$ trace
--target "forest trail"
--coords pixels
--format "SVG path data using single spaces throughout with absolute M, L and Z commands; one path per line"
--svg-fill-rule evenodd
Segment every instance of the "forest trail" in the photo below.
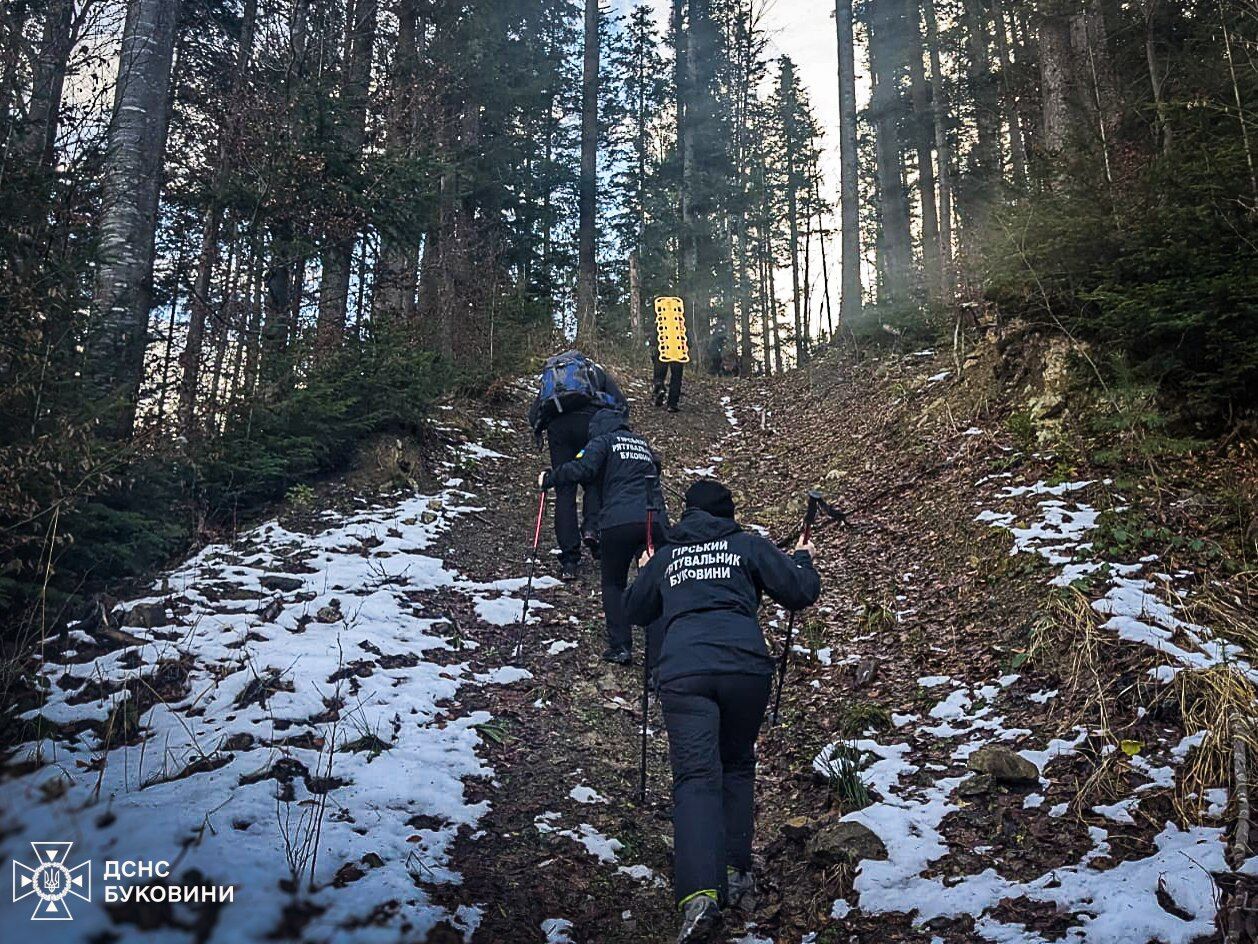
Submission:
M 318 495 L 325 510 L 287 513 L 225 545 L 210 546 L 162 578 L 149 595 L 120 605 L 124 623 L 72 629 L 68 652 L 47 651 L 48 699 L 26 707 L 45 737 L 28 741 L 0 772 L 0 853 L 21 860 L 29 840 L 72 840 L 83 858 L 170 860 L 174 882 L 237 886 L 232 905 L 81 905 L 68 941 L 108 931 L 133 939 L 194 940 L 659 942 L 672 938 L 666 746 L 653 703 L 648 808 L 636 804 L 639 670 L 605 666 L 596 574 L 569 586 L 541 577 L 520 662 L 511 659 L 540 467 L 522 418 L 531 391 L 520 383 L 491 405 L 452 402 L 436 413 L 432 480 L 403 498 L 366 500 L 343 488 Z M 757 853 L 762 887 L 756 912 L 726 922 L 725 940 L 748 942 L 1183 942 L 1215 933 L 1215 874 L 1224 872 L 1225 792 L 1184 790 L 1213 734 L 1177 709 L 1171 680 L 1225 662 L 1256 674 L 1181 605 L 1192 575 L 1154 559 L 1126 559 L 1099 536 L 1103 514 L 1148 498 L 1017 445 L 980 384 L 959 381 L 949 360 L 928 352 L 843 368 L 816 366 L 777 380 L 697 380 L 676 416 L 649 407 L 647 383 L 618 371 L 634 407 L 633 421 L 664 457 L 669 488 L 712 473 L 734 488 L 744 521 L 784 539 L 800 519 L 805 489 L 819 486 L 851 515 L 851 528 L 823 527 L 816 536 L 824 590 L 819 605 L 799 618 L 781 724 L 762 735 Z M 780 646 L 784 613 L 765 612 L 772 646 Z M 3 911 L 6 929 L 28 918 L 21 905 Z

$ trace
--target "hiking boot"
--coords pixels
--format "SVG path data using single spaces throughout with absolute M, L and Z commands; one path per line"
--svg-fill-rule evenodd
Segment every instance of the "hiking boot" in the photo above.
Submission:
M 676 413 L 680 412 L 678 405 L 670 405 L 666 408 L 668 413 Z
M 747 911 L 753 910 L 755 892 L 756 888 L 753 874 L 749 871 L 742 871 L 732 868 L 727 868 L 727 898 L 729 907 Z
M 677 939 L 677 944 L 695 944 L 709 940 L 711 934 L 719 924 L 721 916 L 719 907 L 714 899 L 706 894 L 700 894 L 687 901 L 683 907 L 682 923 Z
M 592 559 L 596 561 L 600 559 L 600 540 L 596 532 L 589 531 L 584 533 L 582 538 L 584 546 L 588 549 Z
M 615 664 L 625 666 L 632 664 L 632 656 L 630 650 L 623 648 L 609 648 L 604 652 L 602 657 L 604 661 Z
M 654 398 L 654 404 L 656 408 L 664 407 L 667 393 L 661 389 L 655 391 Z
M 560 569 L 560 580 L 566 583 L 572 582 L 578 580 L 580 575 L 579 567 L 577 563 L 562 563 Z

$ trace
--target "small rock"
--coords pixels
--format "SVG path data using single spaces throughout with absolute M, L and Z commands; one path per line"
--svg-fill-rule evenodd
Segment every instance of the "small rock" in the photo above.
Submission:
M 886 847 L 877 835 L 860 823 L 845 821 L 836 821 L 819 827 L 807 844 L 807 852 L 810 860 L 817 865 L 847 864 L 854 865 L 864 859 L 884 860 L 888 858 Z
M 267 603 L 258 613 L 259 618 L 264 622 L 270 623 L 275 621 L 283 611 L 284 605 L 282 599 L 276 598 Z
M 121 625 L 128 626 L 150 628 L 166 625 L 167 621 L 166 614 L 166 604 L 162 603 L 155 603 L 139 604 L 129 610 L 123 620 Z
M 429 511 L 425 511 L 420 514 L 420 519 L 423 524 L 431 524 L 436 522 L 439 517 L 436 513 Z
M 816 822 L 806 816 L 797 816 L 789 819 L 782 826 L 782 834 L 789 839 L 799 842 L 806 840 L 816 829 Z
M 343 617 L 338 600 L 334 599 L 331 603 L 319 609 L 315 615 L 315 620 L 320 623 L 328 624 L 336 622 L 342 619 Z
M 254 735 L 244 732 L 231 735 L 224 740 L 221 746 L 222 750 L 230 752 L 243 751 L 247 751 L 252 749 L 255 742 Z
M 877 658 L 869 656 L 862 659 L 856 667 L 854 674 L 854 683 L 856 687 L 863 687 L 872 681 L 877 672 L 879 665 Z
M 266 589 L 278 592 L 293 592 L 302 588 L 305 584 L 300 578 L 275 574 L 271 574 L 262 577 L 259 582 Z
M 971 754 L 968 761 L 969 769 L 989 776 L 997 782 L 1014 786 L 1028 786 L 1038 784 L 1040 777 L 1038 768 L 1032 763 L 1008 748 L 998 745 L 987 745 Z
M 968 798 L 990 794 L 995 786 L 995 782 L 990 775 L 983 773 L 975 773 L 961 782 L 956 791 L 959 797 Z
M 620 692 L 625 688 L 623 684 L 613 673 L 608 673 L 599 678 L 597 685 L 597 689 L 601 692 L 605 693 Z
M 341 866 L 334 875 L 332 881 L 332 885 L 337 888 L 342 888 L 359 880 L 366 874 L 364 869 L 356 863 L 348 862 Z

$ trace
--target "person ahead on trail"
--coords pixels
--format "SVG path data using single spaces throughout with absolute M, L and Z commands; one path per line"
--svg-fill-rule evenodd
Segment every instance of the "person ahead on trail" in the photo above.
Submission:
M 701 941 L 719 923 L 721 903 L 737 907 L 754 888 L 751 857 L 754 822 L 755 741 L 768 703 L 774 666 L 756 617 L 763 593 L 788 609 L 797 611 L 814 603 L 820 591 L 820 580 L 812 564 L 813 547 L 802 540 L 789 557 L 764 537 L 743 531 L 737 523 L 731 493 L 717 482 L 703 479 L 687 490 L 685 513 L 626 593 L 626 610 L 631 623 L 645 626 L 659 619 L 664 634 L 657 675 L 673 773 L 675 897 L 683 913 L 679 943 Z
M 573 460 L 590 440 L 590 422 L 597 411 L 609 406 L 628 412 L 627 401 L 612 376 L 604 369 L 577 351 L 568 351 L 548 359 L 540 376 L 538 393 L 529 411 L 529 422 L 540 448 L 543 433 L 547 438 L 552 468 Z M 577 577 L 583 535 L 594 556 L 598 551 L 595 527 L 599 511 L 598 482 L 593 482 L 584 489 L 582 523 L 578 525 L 575 484 L 567 484 L 556 489 L 555 531 L 560 553 L 561 579 L 571 580 Z
M 661 463 L 644 438 L 632 432 L 622 412 L 603 408 L 589 422 L 590 442 L 574 460 L 541 473 L 539 484 L 544 488 L 601 482 L 601 509 L 599 515 L 602 596 L 606 623 L 607 649 L 602 658 L 614 663 L 629 664 L 632 658 L 632 632 L 623 610 L 623 598 L 631 562 L 647 547 L 646 529 L 649 510 L 652 523 L 652 544 L 663 544 L 668 519 L 659 479 Z
M 689 334 L 680 300 L 656 299 L 656 329 L 650 338 L 654 366 L 653 373 L 654 403 L 656 407 L 662 407 L 667 403 L 668 412 L 678 412 L 685 364 L 689 357 L 685 342 Z M 662 344 L 661 339 L 672 339 L 667 341 Z

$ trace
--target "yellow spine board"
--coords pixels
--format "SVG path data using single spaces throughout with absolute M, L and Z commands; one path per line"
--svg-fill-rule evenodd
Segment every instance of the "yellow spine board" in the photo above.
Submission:
M 682 299 L 674 297 L 658 297 L 654 302 L 658 343 L 658 360 L 663 363 L 688 363 L 690 359 L 689 355 L 684 305 Z

